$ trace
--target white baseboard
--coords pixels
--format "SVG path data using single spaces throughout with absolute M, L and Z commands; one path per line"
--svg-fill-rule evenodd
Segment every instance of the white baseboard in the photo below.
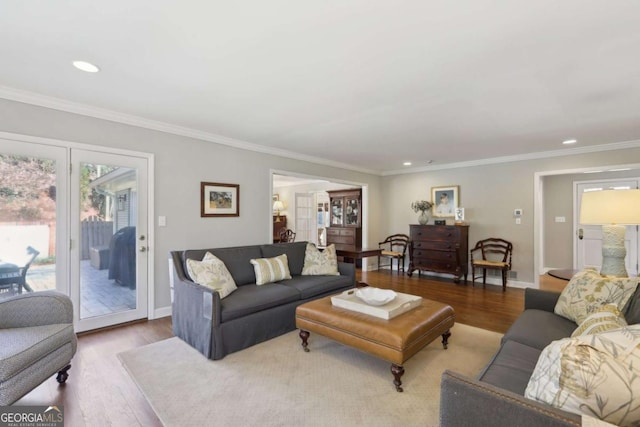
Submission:
M 165 317 L 171 316 L 172 312 L 172 308 L 171 306 L 168 306 L 164 307 L 158 308 L 153 311 L 153 317 L 150 317 L 150 321 L 152 319 L 157 319 Z

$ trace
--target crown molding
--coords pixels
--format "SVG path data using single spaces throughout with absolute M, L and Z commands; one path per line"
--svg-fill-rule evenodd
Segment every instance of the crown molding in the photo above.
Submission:
M 382 171 L 356 167 L 352 165 L 266 146 L 181 126 L 75 102 L 22 90 L 0 85 L 0 98 L 104 120 L 214 143 L 240 149 L 302 161 L 332 167 L 379 176 L 389 176 L 487 165 L 548 158 L 571 155 L 617 150 L 640 147 L 640 140 L 635 140 L 623 142 L 571 148 L 519 155 L 506 156 L 420 167 L 416 168 Z
M 441 165 L 432 165 L 423 167 L 407 169 L 387 171 L 381 173 L 382 176 L 389 176 L 450 169 L 462 168 L 520 161 L 541 159 L 598 152 L 619 150 L 640 147 L 640 140 L 633 140 L 622 142 L 605 144 L 541 152 L 518 155 L 497 157 L 463 162 L 450 163 Z
M 66 112 L 128 125 L 191 138 L 255 152 L 282 157 L 358 172 L 375 175 L 381 175 L 379 171 L 356 167 L 350 164 L 332 161 L 318 157 L 305 155 L 286 150 L 268 147 L 249 142 L 211 133 L 132 115 L 44 95 L 0 85 L 0 98 Z

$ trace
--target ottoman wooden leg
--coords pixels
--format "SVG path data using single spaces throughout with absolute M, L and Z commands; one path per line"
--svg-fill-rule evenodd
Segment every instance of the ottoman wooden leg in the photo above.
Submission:
M 391 370 L 391 371 L 394 377 L 394 381 L 393 382 L 396 388 L 397 393 L 398 392 L 403 392 L 403 388 L 401 387 L 402 383 L 401 378 L 405 371 L 403 367 L 404 366 L 393 364 L 392 363 Z
M 308 339 L 310 335 L 310 332 L 300 329 L 299 335 L 302 340 L 302 342 L 301 344 L 305 352 L 309 352 L 310 351 L 308 348 Z
M 444 349 L 447 349 L 448 347 L 448 340 L 451 335 L 450 331 L 448 329 L 446 332 L 442 334 L 442 342 Z

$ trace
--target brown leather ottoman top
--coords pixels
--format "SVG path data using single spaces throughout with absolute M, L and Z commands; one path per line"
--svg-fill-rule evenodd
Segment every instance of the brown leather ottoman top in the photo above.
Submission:
M 303 330 L 316 333 L 377 356 L 397 365 L 401 365 L 421 349 L 439 336 L 447 333 L 454 324 L 455 315 L 453 309 L 448 305 L 434 301 L 423 299 L 420 306 L 389 320 L 333 306 L 329 296 L 298 306 L 296 312 L 296 326 Z

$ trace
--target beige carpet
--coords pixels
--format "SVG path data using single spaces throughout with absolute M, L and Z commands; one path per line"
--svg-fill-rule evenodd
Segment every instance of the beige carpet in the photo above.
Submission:
M 311 333 L 308 354 L 302 351 L 297 330 L 290 333 L 230 355 L 219 361 L 208 360 L 178 338 L 173 338 L 121 353 L 119 357 L 162 421 L 167 426 L 438 426 L 440 375 L 447 368 L 469 375 L 476 375 L 499 347 L 500 334 L 460 324 L 453 327 L 448 350 L 444 350 L 438 339 L 406 362 L 403 380 L 404 393 L 398 393 L 393 386 L 389 363 Z

